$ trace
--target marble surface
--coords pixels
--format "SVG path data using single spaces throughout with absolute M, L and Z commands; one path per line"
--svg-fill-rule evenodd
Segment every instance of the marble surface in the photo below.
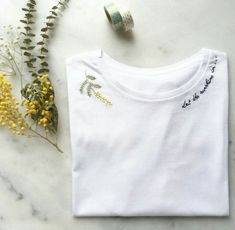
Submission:
M 64 151 L 63 155 L 58 154 L 55 150 L 40 140 L 31 139 L 26 142 L 24 138 L 13 137 L 0 127 L 0 230 L 61 230 L 68 229 L 73 230 L 77 229 L 90 230 L 135 230 L 178 229 L 196 230 L 200 229 L 217 230 L 230 230 L 235 229 L 235 125 L 234 119 L 235 115 L 235 99 L 235 82 L 233 78 L 235 71 L 235 16 L 234 12 L 235 0 L 183 0 L 179 1 L 167 0 L 158 1 L 154 0 L 143 1 L 139 0 L 117 0 L 116 2 L 125 4 L 132 12 L 135 22 L 135 27 L 132 33 L 120 34 L 115 33 L 110 26 L 103 12 L 103 5 L 110 2 L 105 0 L 94 1 L 90 0 L 70 0 L 69 7 L 65 12 L 59 22 L 50 46 L 50 62 L 53 69 L 53 82 L 55 86 L 57 102 L 60 114 L 59 127 L 59 144 Z M 74 218 L 71 214 L 71 153 L 69 139 L 69 127 L 66 76 L 65 71 L 65 59 L 76 54 L 94 49 L 101 48 L 114 58 L 126 64 L 145 67 L 167 65 L 185 58 L 198 51 L 201 47 L 205 47 L 224 51 L 228 53 L 229 61 L 230 87 L 230 116 L 229 120 L 230 136 L 229 161 L 230 189 L 230 217 L 178 217 L 98 218 Z M 24 6 L 26 0 L 0 0 L 0 26 L 7 24 L 17 25 L 22 15 L 20 8 Z M 54 4 L 55 0 L 39 0 L 38 5 L 38 29 L 42 24 L 50 6 Z

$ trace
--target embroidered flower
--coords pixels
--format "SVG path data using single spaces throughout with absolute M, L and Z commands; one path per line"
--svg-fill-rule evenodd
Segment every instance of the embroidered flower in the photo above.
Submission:
M 98 89 L 100 89 L 103 87 L 99 84 L 95 83 L 96 77 L 95 77 L 91 75 L 87 75 L 85 72 L 85 76 L 86 78 L 82 83 L 80 87 L 80 91 L 82 95 L 83 94 L 85 89 L 87 94 L 90 98 L 93 95 L 99 100 L 105 104 L 110 106 L 111 104 L 112 106 L 112 101 L 102 94 Z

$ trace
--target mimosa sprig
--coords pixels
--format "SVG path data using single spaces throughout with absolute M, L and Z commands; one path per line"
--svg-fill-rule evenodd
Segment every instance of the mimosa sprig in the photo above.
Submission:
M 0 37 L 0 125 L 12 130 L 12 134 L 23 135 L 29 137 L 39 137 L 51 144 L 60 152 L 62 151 L 57 144 L 58 112 L 55 103 L 55 94 L 53 85 L 49 77 L 48 53 L 49 53 L 48 43 L 51 33 L 55 27 L 56 21 L 69 0 L 58 0 L 56 5 L 52 7 L 49 14 L 46 18 L 45 26 L 41 30 L 39 37 L 41 37 L 40 41 L 36 43 L 34 38 L 38 36 L 34 32 L 35 17 L 37 10 L 35 0 L 27 0 L 26 6 L 22 10 L 24 13 L 24 18 L 20 21 L 23 25 L 23 29 L 20 33 L 21 28 L 19 26 L 15 31 L 12 26 L 7 27 L 8 29 L 7 33 L 16 39 L 12 42 L 9 38 L 4 39 Z M 21 84 L 21 103 L 17 97 L 13 96 L 11 79 L 6 78 L 14 76 L 19 77 Z M 33 80 L 29 80 L 28 76 L 32 76 Z

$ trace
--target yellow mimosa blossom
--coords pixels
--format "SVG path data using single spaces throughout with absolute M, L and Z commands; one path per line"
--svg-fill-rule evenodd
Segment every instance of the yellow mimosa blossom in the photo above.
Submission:
M 42 126 L 43 127 L 47 130 L 54 127 L 53 118 L 55 115 L 55 110 L 52 109 L 54 105 L 54 93 L 53 88 L 49 79 L 48 74 L 43 74 L 45 75 L 39 76 L 37 77 L 33 84 L 27 86 L 24 91 L 27 99 L 23 101 L 23 103 L 26 107 L 26 114 L 36 121 L 37 124 Z
M 12 86 L 10 82 L 7 81 L 4 74 L 0 73 L 0 125 L 9 128 L 12 132 L 13 134 L 20 135 L 27 135 L 25 131 L 28 127 L 28 126 L 21 113 L 19 110 L 19 103 L 16 99 L 12 94 L 11 89 L 12 91 Z

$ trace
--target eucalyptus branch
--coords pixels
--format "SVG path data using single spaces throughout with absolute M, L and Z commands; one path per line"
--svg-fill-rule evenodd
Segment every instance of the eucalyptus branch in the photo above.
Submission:
M 57 4 L 51 8 L 49 16 L 46 17 L 47 20 L 45 24 L 47 25 L 41 29 L 41 38 L 43 39 L 36 44 L 40 46 L 40 54 L 41 55 L 37 56 L 40 60 L 40 68 L 38 71 L 39 74 L 44 74 L 49 72 L 49 65 L 47 61 L 48 54 L 48 50 L 47 47 L 50 37 L 50 33 L 54 30 L 56 21 L 60 13 L 66 6 L 69 0 L 59 0 Z
M 23 8 L 21 9 L 25 12 L 24 19 L 19 21 L 24 24 L 24 26 L 25 32 L 21 32 L 24 36 L 24 41 L 23 39 L 24 46 L 21 47 L 21 50 L 24 50 L 23 55 L 26 56 L 26 60 L 25 62 L 32 76 L 36 78 L 37 74 L 35 71 L 35 65 L 36 59 L 32 52 L 36 46 L 33 44 L 32 37 L 35 37 L 35 35 L 32 30 L 32 25 L 35 24 L 34 18 L 34 14 L 36 11 L 35 6 L 36 8 L 36 1 L 34 0 L 28 0 L 28 3 L 27 3 L 25 8 Z

